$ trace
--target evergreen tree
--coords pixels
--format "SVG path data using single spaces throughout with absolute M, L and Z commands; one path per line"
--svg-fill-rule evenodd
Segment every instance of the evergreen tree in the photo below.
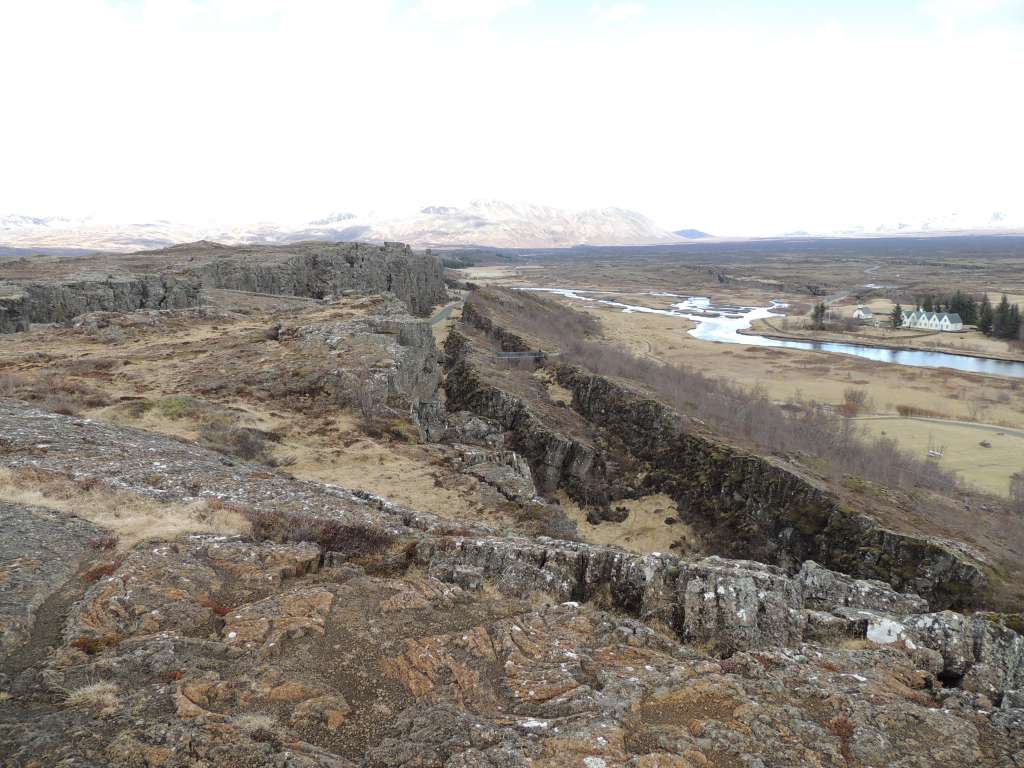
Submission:
M 930 313 L 934 311 L 934 297 L 931 295 L 926 295 L 923 300 L 921 307 L 925 311 Z
M 1000 302 L 994 310 L 993 329 L 992 334 L 998 338 L 1009 338 L 1011 318 L 1011 309 L 1006 295 L 1004 294 Z
M 827 309 L 824 302 L 819 302 L 814 307 L 812 313 L 812 327 L 815 329 L 820 330 L 824 328 L 824 321 Z
M 899 328 L 903 323 L 902 313 L 903 311 L 900 304 L 896 303 L 893 309 L 891 317 L 891 323 L 893 328 Z
M 986 335 L 992 335 L 994 328 L 994 314 L 992 305 L 986 293 L 981 302 L 977 315 L 977 325 L 979 330 Z
M 1018 304 L 1013 304 L 1010 308 L 1007 322 L 1006 339 L 1015 340 L 1021 338 L 1021 316 L 1020 309 Z

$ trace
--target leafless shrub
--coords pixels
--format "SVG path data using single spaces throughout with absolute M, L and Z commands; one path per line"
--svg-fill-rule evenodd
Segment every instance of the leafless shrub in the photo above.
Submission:
M 201 443 L 210 449 L 248 461 L 255 461 L 271 466 L 277 466 L 267 433 L 253 428 L 232 426 L 219 423 L 212 423 L 204 426 L 200 431 L 199 438 Z
M 102 407 L 108 405 L 110 401 L 103 393 L 81 382 L 60 373 L 49 372 L 45 375 L 5 375 L 0 378 L 0 396 L 16 398 L 36 404 L 43 409 L 66 415 L 76 415 L 84 408 Z
M 1013 474 L 1010 479 L 1009 492 L 1011 508 L 1014 512 L 1024 515 L 1024 470 Z
M 897 405 L 896 409 L 900 416 L 911 418 L 945 418 L 945 415 L 936 411 L 909 405 Z
M 977 422 L 983 419 L 988 409 L 988 404 L 976 397 L 972 397 L 967 402 L 969 420 Z
M 843 414 L 850 417 L 854 417 L 860 414 L 869 405 L 869 398 L 866 390 L 853 388 L 847 388 L 844 392 L 844 402 L 842 406 L 842 410 Z
M 340 405 L 356 410 L 365 426 L 373 427 L 392 414 L 387 404 L 386 382 L 380 381 L 369 368 L 361 370 L 348 370 L 340 372 L 340 382 L 338 388 L 338 399 Z

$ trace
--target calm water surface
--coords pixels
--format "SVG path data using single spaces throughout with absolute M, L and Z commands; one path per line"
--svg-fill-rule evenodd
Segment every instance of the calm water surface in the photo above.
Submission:
M 648 295 L 681 299 L 669 311 L 625 304 L 605 296 L 613 296 L 614 292 L 565 289 L 528 289 L 558 294 L 575 300 L 599 303 L 620 308 L 626 313 L 647 313 L 689 319 L 698 325 L 688 333 L 696 338 L 707 341 L 769 347 L 819 351 L 856 356 L 877 362 L 915 367 L 944 368 L 980 374 L 1024 378 L 1024 363 L 998 360 L 988 358 L 919 350 L 903 350 L 846 343 L 784 340 L 759 335 L 741 334 L 740 331 L 750 329 L 754 320 L 783 316 L 774 310 L 787 306 L 773 301 L 770 307 L 743 307 L 732 305 L 713 305 L 708 297 L 689 297 L 661 292 L 653 292 Z M 707 317 L 704 312 L 717 313 L 719 317 Z

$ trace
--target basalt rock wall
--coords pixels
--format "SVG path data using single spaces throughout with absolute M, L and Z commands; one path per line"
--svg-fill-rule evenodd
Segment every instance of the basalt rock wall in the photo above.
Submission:
M 620 444 L 646 468 L 639 483 L 643 493 L 667 493 L 676 501 L 684 517 L 699 530 L 707 549 L 724 556 L 762 561 L 794 571 L 809 559 L 833 569 L 862 578 L 880 579 L 901 590 L 909 590 L 924 596 L 934 609 L 972 607 L 982 602 L 988 580 L 979 564 L 941 541 L 889 531 L 868 515 L 848 508 L 828 489 L 769 458 L 754 455 L 704 435 L 683 431 L 681 417 L 669 408 L 626 387 L 568 364 L 554 366 L 557 383 L 573 392 L 573 408 L 603 433 L 607 444 Z M 522 400 L 487 382 L 474 367 L 468 338 L 453 332 L 446 348 L 450 366 L 445 385 L 449 400 L 458 407 L 500 421 L 512 434 L 515 448 L 528 458 L 544 491 L 558 484 L 583 503 L 612 489 L 605 452 L 548 429 Z M 501 343 L 526 344 L 521 338 L 501 329 L 482 313 L 473 311 L 467 321 Z
M 298 246 L 293 250 L 277 252 L 245 251 L 218 258 L 195 269 L 206 287 L 238 290 L 261 293 L 309 297 L 319 299 L 338 295 L 350 290 L 374 293 L 391 292 L 406 304 L 414 315 L 427 315 L 434 306 L 445 301 L 447 296 L 441 262 L 431 255 L 414 253 L 409 246 L 397 243 L 374 245 L 359 243 L 340 243 Z
M 28 317 L 31 322 L 44 323 L 66 322 L 81 314 L 99 311 L 128 312 L 140 309 L 172 309 L 196 306 L 200 303 L 200 285 L 194 278 L 163 274 L 159 275 L 141 275 L 121 278 L 87 279 L 64 282 L 42 282 L 28 283 L 22 286 L 25 293 Z
M 621 385 L 566 364 L 556 367 L 557 382 L 573 392 L 573 407 L 593 423 L 622 440 L 633 454 L 649 463 L 650 469 L 643 483 L 652 492 L 669 493 L 691 521 L 700 526 L 705 542 L 720 554 L 774 563 L 792 571 L 806 560 L 815 560 L 832 569 L 860 577 L 882 579 L 898 589 L 913 591 L 927 598 L 934 608 L 962 607 L 974 604 L 987 582 L 979 565 L 939 541 L 893 532 L 882 527 L 871 517 L 845 507 L 833 493 L 771 459 L 753 455 L 705 436 L 681 431 L 679 417 L 672 410 Z

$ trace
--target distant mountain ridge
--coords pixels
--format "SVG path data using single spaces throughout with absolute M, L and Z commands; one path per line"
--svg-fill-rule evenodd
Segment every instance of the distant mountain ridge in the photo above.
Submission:
M 304 240 L 402 242 L 421 247 L 482 246 L 505 248 L 553 248 L 581 245 L 638 245 L 683 242 L 685 238 L 661 228 L 639 212 L 613 207 L 574 211 L 533 204 L 496 201 L 474 201 L 463 207 L 435 205 L 424 207 L 412 215 L 385 219 L 359 216 L 350 212 L 337 212 L 295 227 L 269 223 L 231 227 L 199 227 L 167 221 L 121 224 L 109 224 L 90 221 L 13 215 L 0 218 L 0 245 L 15 248 L 90 248 L 98 250 L 125 251 L 162 247 L 199 240 L 211 240 L 229 244 L 294 242 Z

